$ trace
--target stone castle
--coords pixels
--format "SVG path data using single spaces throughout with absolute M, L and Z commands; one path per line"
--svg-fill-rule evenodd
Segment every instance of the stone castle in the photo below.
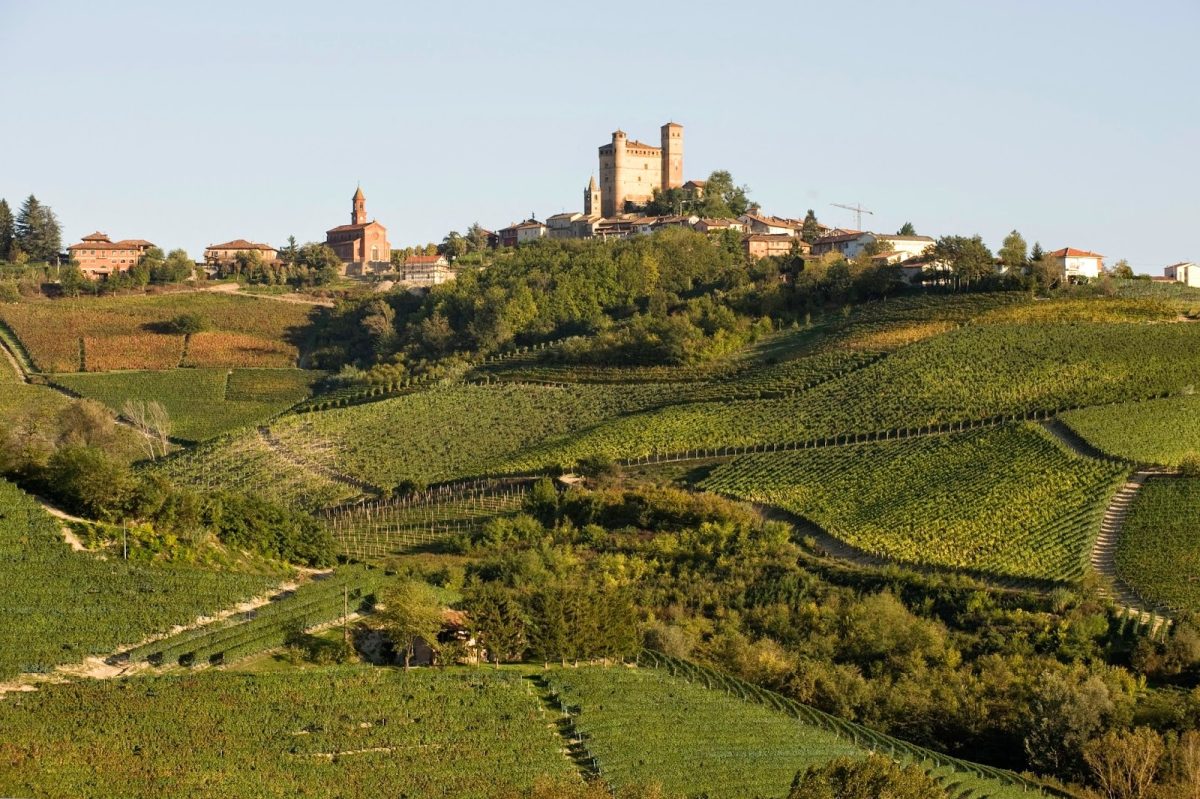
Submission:
M 629 139 L 624 131 L 618 130 L 613 133 L 611 142 L 599 147 L 599 186 L 593 176 L 584 194 L 584 214 L 588 217 L 613 217 L 624 212 L 627 203 L 639 206 L 650 201 L 655 189 L 663 190 L 683 187 L 683 126 L 672 121 L 660 127 L 661 143 L 658 147 Z

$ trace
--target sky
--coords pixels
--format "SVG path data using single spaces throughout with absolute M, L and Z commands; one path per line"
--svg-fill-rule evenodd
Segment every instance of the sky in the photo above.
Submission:
M 657 142 L 659 126 L 670 119 L 685 125 L 685 179 L 728 169 L 767 213 L 798 218 L 810 207 L 827 225 L 854 226 L 854 214 L 832 204 L 863 204 L 865 229 L 892 233 L 908 220 L 924 235 L 980 234 L 994 250 L 1011 228 L 1048 249 L 1070 246 L 1128 260 L 1138 272 L 1160 274 L 1164 264 L 1200 259 L 1200 59 L 1195 48 L 1200 12 L 1197 1 L 1044 0 L 738 4 L 707 2 L 602 4 L 568 2 L 292 2 L 207 0 L 203 3 L 0 0 L 0 195 L 15 207 L 31 192 L 55 210 L 66 244 L 98 229 L 118 238 L 141 238 L 200 257 L 205 245 L 237 238 L 269 242 L 324 240 L 324 230 L 349 221 L 351 195 L 361 184 L 369 213 L 387 226 L 393 247 L 435 241 L 476 221 L 488 228 L 582 207 L 583 188 L 597 169 L 597 150 L 619 127 L 641 141 Z

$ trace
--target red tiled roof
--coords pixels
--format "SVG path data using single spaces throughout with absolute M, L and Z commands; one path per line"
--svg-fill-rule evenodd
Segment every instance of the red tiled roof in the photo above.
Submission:
M 273 250 L 277 249 L 269 245 L 250 242 L 244 239 L 239 239 L 221 244 L 211 245 L 205 249 L 212 250 L 236 250 L 240 251 L 259 250 Z
M 138 247 L 145 247 L 147 248 L 155 246 L 153 243 L 143 239 L 127 239 L 116 242 L 116 244 Z
M 426 264 L 435 264 L 444 260 L 444 256 L 440 255 L 411 255 L 405 258 L 405 265 L 411 264 L 415 265 Z
M 864 234 L 861 232 L 849 232 L 845 233 L 824 236 L 817 239 L 813 244 L 838 243 L 855 240 Z
M 101 250 L 128 251 L 132 252 L 136 251 L 136 247 L 121 242 L 113 243 L 106 241 L 98 241 L 92 240 L 69 246 L 67 251 L 72 251 L 78 249 Z
M 107 242 L 111 240 L 107 234 L 97 231 L 82 238 L 82 241 L 86 242 L 91 241 L 103 241 Z
M 1074 248 L 1067 247 L 1051 252 L 1046 255 L 1057 257 L 1090 257 L 1103 258 L 1104 256 L 1093 252 L 1074 249 Z

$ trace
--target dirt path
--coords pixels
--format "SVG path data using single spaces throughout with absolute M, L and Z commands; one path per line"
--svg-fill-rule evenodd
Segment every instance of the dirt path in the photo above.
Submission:
M 1143 600 L 1118 574 L 1115 559 L 1120 535 L 1132 504 L 1137 494 L 1150 478 L 1173 474 L 1165 469 L 1143 469 L 1134 473 L 1112 498 L 1105 512 L 1101 525 L 1101 530 L 1093 545 L 1090 557 L 1091 567 L 1101 579 L 1102 592 L 1127 612 L 1135 613 L 1141 623 L 1155 622 L 1153 632 L 1157 632 L 1163 623 L 1168 623 L 1170 613 Z
M 87 523 L 87 520 L 70 514 L 53 505 L 43 498 L 36 495 L 31 495 L 49 515 L 63 522 Z M 63 538 L 73 551 L 82 552 L 89 550 L 67 524 L 61 524 Z
M 216 285 L 197 290 L 205 292 L 232 294 L 238 294 L 245 297 L 327 308 L 333 308 L 335 304 L 334 300 L 318 299 L 307 299 L 286 295 L 263 294 L 252 292 L 243 292 L 240 283 L 222 283 Z
M 385 496 L 387 492 L 379 487 L 329 468 L 317 463 L 310 462 L 297 455 L 286 447 L 282 442 L 275 438 L 268 427 L 261 426 L 257 428 L 257 435 L 267 447 L 282 459 L 303 470 L 314 472 L 332 481 L 344 484 L 367 494 L 377 497 Z
M 305 570 L 297 578 L 284 581 L 267 592 L 248 599 L 209 616 L 201 616 L 184 625 L 178 625 L 166 632 L 149 636 L 131 645 L 123 645 L 117 650 L 105 656 L 91 656 L 80 662 L 57 666 L 52 672 L 45 674 L 23 674 L 10 682 L 0 682 L 0 700 L 7 692 L 24 692 L 37 690 L 39 684 L 66 682 L 72 678 L 110 679 L 140 672 L 152 668 L 148 663 L 125 663 L 120 656 L 137 646 L 156 640 L 173 636 L 182 632 L 259 608 L 280 597 L 292 593 L 304 582 L 316 574 L 329 573 L 329 571 Z

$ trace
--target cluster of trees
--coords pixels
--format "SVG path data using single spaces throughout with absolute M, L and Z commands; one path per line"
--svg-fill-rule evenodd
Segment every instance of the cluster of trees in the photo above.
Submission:
M 314 566 L 330 565 L 335 559 L 335 545 L 327 530 L 306 514 L 295 512 L 263 499 L 230 492 L 201 493 L 177 487 L 160 477 L 138 471 L 130 464 L 130 434 L 107 408 L 91 400 L 79 400 L 56 410 L 36 405 L 0 425 L 0 474 L 52 499 L 70 511 L 98 521 L 149 525 L 164 541 L 201 542 L 211 534 L 228 546 L 283 560 Z M 155 403 L 144 403 L 139 407 L 128 405 L 135 438 L 145 441 L 150 453 L 159 454 L 165 446 L 169 422 Z
M 324 243 L 307 243 L 299 246 L 294 236 L 290 236 L 286 245 L 280 248 L 277 262 L 266 262 L 259 251 L 251 250 L 236 253 L 233 262 L 221 265 L 216 273 L 218 278 L 236 277 L 238 280 L 253 284 L 274 285 L 292 285 L 300 287 L 324 286 L 337 281 L 342 272 L 343 264 L 334 250 Z
M 763 304 L 775 301 L 769 276 L 749 272 L 737 247 L 716 246 L 704 235 L 682 228 L 670 228 L 650 236 L 616 242 L 544 240 L 518 249 L 498 252 L 488 269 L 462 269 L 455 281 L 435 287 L 423 297 L 401 292 L 341 305 L 324 323 L 316 358 L 321 367 L 335 368 L 348 363 L 363 367 L 379 364 L 411 364 L 461 353 L 485 353 L 579 334 L 592 335 L 628 325 L 633 328 L 623 339 L 649 341 L 668 320 L 694 339 L 693 325 L 706 339 L 731 328 L 728 317 L 715 306 L 722 306 L 737 316 L 754 321 L 769 313 Z M 703 308 L 692 301 L 711 294 Z
M 749 187 L 736 185 L 730 171 L 718 170 L 710 174 L 702 191 L 693 192 L 678 188 L 654 190 L 652 198 L 643 210 L 649 215 L 663 216 L 672 215 L 695 215 L 705 218 L 733 218 L 745 213 L 753 207 L 749 197 Z
M 615 482 L 594 490 L 572 489 L 560 495 L 547 484 L 535 489 L 522 516 L 491 523 L 479 533 L 458 539 L 457 551 L 471 556 L 467 565 L 424 576 L 464 591 L 465 606 L 496 659 L 566 660 L 618 656 L 627 644 L 592 635 L 598 623 L 639 631 L 646 646 L 707 663 L 831 713 L 954 755 L 1092 786 L 1108 797 L 1191 796 L 1200 784 L 1200 693 L 1177 689 L 1200 686 L 1200 626 L 1181 618 L 1166 641 L 1123 637 L 1110 622 L 1107 605 L 1084 590 L 1047 593 L 991 592 L 964 578 L 838 569 L 806 556 L 785 525 L 763 521 L 738 504 L 668 488 L 624 486 Z M 826 792 L 833 783 L 876 785 L 879 773 L 853 776 L 833 767 L 798 777 L 794 797 L 858 795 Z M 1135 762 L 1143 763 L 1142 789 L 1114 788 Z M 891 774 L 901 784 L 913 784 L 914 775 Z
M 56 262 L 62 246 L 60 225 L 51 207 L 41 204 L 32 193 L 24 202 L 15 217 L 10 206 L 5 199 L 0 198 L 0 261 L 18 264 L 29 262 Z

